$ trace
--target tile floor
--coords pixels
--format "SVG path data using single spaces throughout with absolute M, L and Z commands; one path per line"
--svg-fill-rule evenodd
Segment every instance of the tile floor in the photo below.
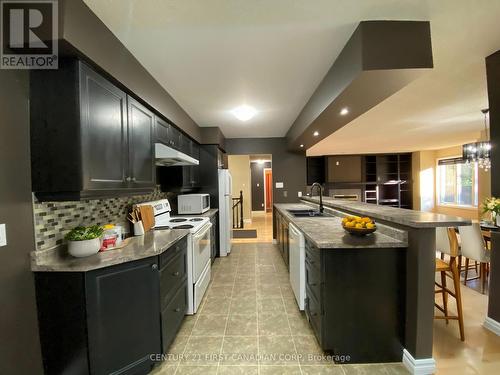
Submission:
M 402 364 L 372 365 L 335 365 L 325 357 L 320 349 L 305 317 L 298 309 L 289 282 L 289 277 L 284 263 L 276 247 L 269 243 L 233 244 L 233 252 L 226 258 L 219 259 L 214 263 L 212 281 L 198 313 L 194 316 L 187 316 L 166 360 L 153 370 L 154 375 L 165 374 L 319 374 L 349 375 L 360 374 L 372 375 L 383 374 L 387 375 L 408 374 Z

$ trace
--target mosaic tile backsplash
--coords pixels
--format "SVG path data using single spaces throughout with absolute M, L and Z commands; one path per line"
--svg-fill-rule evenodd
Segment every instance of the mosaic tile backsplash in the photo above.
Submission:
M 37 250 L 45 250 L 62 244 L 65 235 L 68 231 L 77 226 L 82 225 L 86 226 L 95 224 L 100 225 L 111 223 L 121 225 L 125 228 L 125 231 L 129 231 L 129 226 L 126 220 L 126 215 L 132 205 L 137 203 L 166 198 L 174 199 L 170 193 L 165 193 L 157 189 L 150 194 L 144 195 L 105 199 L 59 202 L 34 202 L 35 237 Z

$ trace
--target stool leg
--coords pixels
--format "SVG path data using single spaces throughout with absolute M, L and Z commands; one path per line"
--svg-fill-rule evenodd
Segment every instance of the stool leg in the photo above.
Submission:
M 478 273 L 478 263 L 479 262 L 475 261 L 475 271 L 477 275 Z
M 452 270 L 454 286 L 456 298 L 457 307 L 458 319 L 460 334 L 461 341 L 465 341 L 463 316 L 462 305 L 460 285 L 460 277 L 456 264 L 451 266 Z
M 468 274 L 469 264 L 469 260 L 470 259 L 466 258 L 465 263 L 465 275 L 463 284 L 466 285 Z
M 487 279 L 486 274 L 486 263 L 480 263 L 480 271 L 481 289 L 481 293 L 483 294 L 485 293 L 486 279 Z
M 441 290 L 442 294 L 443 304 L 444 314 L 446 318 L 448 315 L 447 302 L 448 304 L 448 294 L 446 290 L 446 274 L 445 270 L 440 272 L 441 276 L 441 282 L 442 288 Z M 449 322 L 449 319 L 446 319 L 446 324 L 450 323 Z

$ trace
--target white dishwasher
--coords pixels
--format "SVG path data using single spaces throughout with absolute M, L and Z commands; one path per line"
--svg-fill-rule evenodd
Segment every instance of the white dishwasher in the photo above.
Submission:
M 291 223 L 289 225 L 289 258 L 290 280 L 292 288 L 300 310 L 304 310 L 305 298 L 305 243 L 304 236 L 298 228 Z

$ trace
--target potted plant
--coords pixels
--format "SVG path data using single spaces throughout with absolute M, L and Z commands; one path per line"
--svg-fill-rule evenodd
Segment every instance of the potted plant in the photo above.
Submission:
M 490 212 L 491 212 L 493 220 L 495 221 L 497 226 L 500 226 L 500 198 L 490 197 L 492 198 L 486 198 L 483 203 L 483 213 Z
M 89 256 L 95 254 L 99 251 L 101 246 L 101 242 L 100 238 L 104 232 L 103 228 L 97 225 L 86 227 L 80 226 L 75 228 L 70 231 L 64 238 L 68 241 L 68 250 L 71 255 L 75 257 L 84 257 Z

